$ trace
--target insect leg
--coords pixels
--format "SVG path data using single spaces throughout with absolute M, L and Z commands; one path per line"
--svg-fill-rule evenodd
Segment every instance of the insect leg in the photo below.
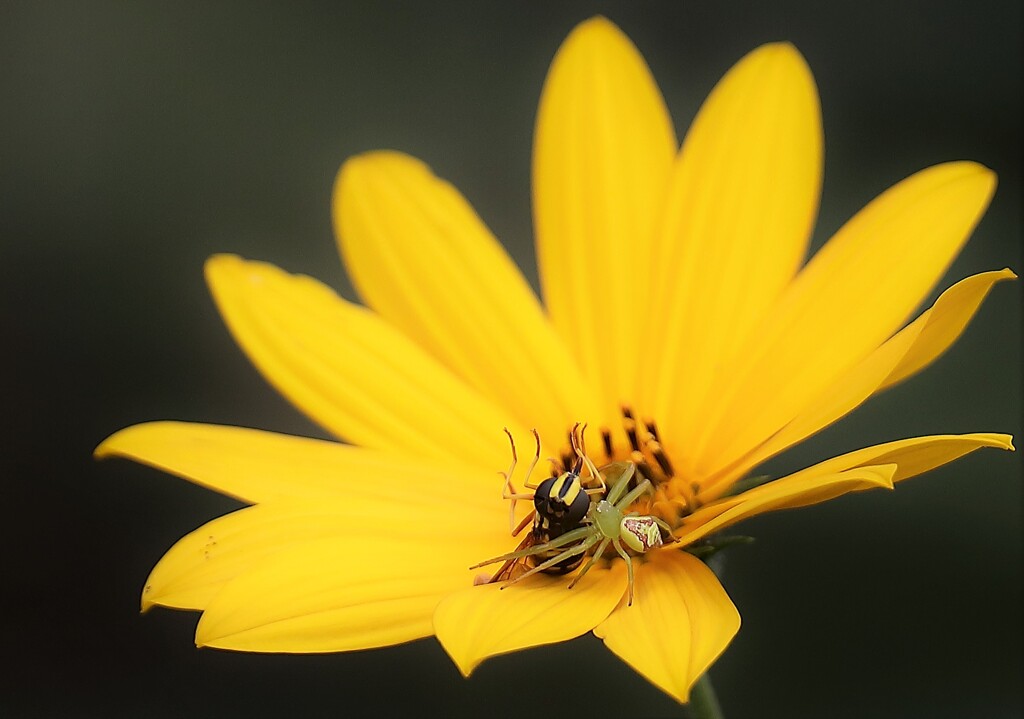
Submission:
M 517 454 L 513 437 L 509 429 L 505 426 L 504 431 L 508 437 L 511 446 L 512 460 L 507 472 L 502 473 L 505 480 L 503 487 L 502 495 L 503 499 L 511 500 L 509 511 L 509 527 L 514 537 L 515 515 L 515 508 L 517 499 L 532 499 L 532 496 L 517 494 L 511 480 L 517 461 Z
M 520 523 L 517 527 L 515 527 L 512 533 L 512 536 L 516 536 L 520 533 L 533 521 L 536 514 L 536 510 L 534 509 L 529 512 Z
M 574 448 L 577 454 L 587 468 L 591 479 L 596 478 L 600 485 L 599 493 L 604 493 L 607 488 L 604 479 L 592 461 L 586 453 L 583 433 L 586 428 L 585 424 L 580 430 L 580 436 L 579 441 Z M 591 490 L 587 492 L 589 494 L 594 491 Z
M 531 430 L 531 431 L 535 439 L 535 454 L 533 459 L 527 469 L 524 481 L 525 487 L 536 490 L 537 486 L 530 483 L 530 478 L 534 469 L 540 458 L 541 446 L 539 435 L 535 428 Z

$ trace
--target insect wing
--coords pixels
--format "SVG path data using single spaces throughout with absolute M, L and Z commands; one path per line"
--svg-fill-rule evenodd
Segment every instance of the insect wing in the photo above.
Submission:
M 517 557 L 506 561 L 487 583 L 495 583 L 514 580 L 530 569 L 527 563 L 526 557 Z M 529 531 L 514 551 L 517 552 L 531 547 L 537 542 L 533 532 Z

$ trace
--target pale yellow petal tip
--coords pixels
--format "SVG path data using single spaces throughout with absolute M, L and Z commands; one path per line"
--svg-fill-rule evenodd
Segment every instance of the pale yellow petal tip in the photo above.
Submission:
M 148 583 L 142 591 L 140 599 L 140 613 L 147 613 L 151 608 L 157 604 L 151 597 L 151 587 Z
M 465 646 L 460 648 L 454 643 L 445 641 L 444 632 L 438 632 L 436 625 L 436 612 L 435 619 L 434 634 L 440 644 L 451 660 L 456 666 L 464 678 L 468 678 L 475 670 L 487 657 L 483 657 L 468 653 Z
M 236 254 L 221 253 L 212 256 L 207 259 L 204 266 L 204 274 L 208 284 L 213 287 L 218 281 L 240 273 L 249 268 L 255 270 L 261 263 L 250 261 Z
M 748 53 L 737 65 L 745 65 L 749 63 L 770 63 L 780 68 L 812 80 L 812 73 L 809 65 L 803 55 L 794 44 L 788 41 L 779 41 L 761 45 Z
M 890 463 L 863 467 L 867 472 L 866 480 L 881 488 L 892 490 L 895 488 L 894 479 L 899 467 L 897 463 Z
M 204 276 L 208 286 L 215 295 L 217 290 L 230 280 L 237 279 L 250 263 L 240 256 L 233 254 L 216 254 L 207 259 L 204 266 Z
M 758 55 L 771 58 L 777 61 L 796 61 L 802 64 L 807 64 L 803 56 L 792 42 L 788 41 L 779 41 L 762 44 L 749 53 L 749 57 Z
M 966 163 L 973 166 L 972 170 L 980 176 L 983 189 L 990 199 L 994 193 L 998 184 L 998 176 L 993 170 L 979 163 L 973 162 Z
M 183 423 L 169 420 L 157 420 L 129 426 L 118 431 L 106 438 L 94 449 L 93 454 L 94 459 L 104 459 L 112 457 L 125 456 L 131 457 L 146 447 L 151 446 L 155 438 L 159 439 L 159 434 L 163 428 L 176 428 Z
M 994 171 L 982 164 L 971 160 L 959 160 L 937 164 L 917 174 L 932 173 L 948 173 L 950 181 L 967 181 L 977 184 L 973 185 L 981 196 L 990 198 L 995 191 L 998 181 L 998 177 Z
M 576 25 L 567 37 L 566 44 L 572 41 L 576 42 L 593 38 L 624 38 L 625 34 L 616 24 L 603 15 L 596 15 Z
M 469 678 L 472 673 L 486 657 L 475 656 L 467 652 L 467 642 L 447 641 L 447 636 L 445 630 L 438 631 L 439 622 L 436 608 L 432 622 L 432 630 L 437 640 L 464 678 Z
M 351 156 L 342 164 L 342 169 L 385 164 L 403 164 L 419 166 L 423 166 L 424 162 L 409 154 L 395 149 L 379 149 L 362 152 Z
M 336 234 L 341 240 L 342 232 L 342 209 L 357 203 L 358 197 L 364 193 L 372 191 L 371 186 L 382 179 L 396 175 L 433 178 L 434 174 L 428 165 L 414 156 L 395 150 L 372 150 L 352 156 L 344 161 L 337 174 L 332 192 L 332 212 Z
M 336 201 L 340 195 L 343 188 L 347 188 L 362 181 L 380 171 L 401 171 L 430 172 L 429 168 L 424 162 L 413 156 L 396 150 L 374 150 L 351 156 L 344 161 L 337 176 L 334 193 Z
M 464 678 L 468 679 L 478 666 L 482 663 L 483 659 L 481 658 L 476 659 L 462 658 L 457 657 L 450 652 L 446 646 L 445 648 L 446 652 L 461 674 Z
M 164 424 L 160 422 L 148 422 L 127 427 L 119 430 L 102 441 L 93 451 L 93 458 L 99 460 L 126 454 L 139 436 L 149 432 L 154 425 Z
M 97 460 L 105 459 L 120 454 L 119 447 L 125 435 L 135 428 L 130 427 L 118 431 L 103 440 L 93 451 L 93 458 Z
M 204 273 L 208 285 L 216 300 L 222 298 L 221 292 L 229 291 L 233 288 L 247 285 L 257 286 L 274 279 L 293 276 L 270 263 L 256 260 L 250 260 L 234 254 L 219 254 L 209 257 L 205 264 Z M 305 276 L 296 274 L 297 279 Z
M 200 616 L 200 619 L 197 625 L 194 640 L 196 648 L 202 648 L 207 646 L 211 646 L 211 642 L 216 641 L 216 637 L 209 636 L 207 624 L 204 620 L 207 617 L 205 613 Z
M 979 435 L 972 435 L 983 437 L 983 442 L 978 446 L 999 449 L 1006 451 L 1015 451 L 1012 435 L 992 433 L 993 434 L 986 433 Z
M 615 55 L 623 50 L 635 53 L 635 46 L 629 37 L 613 22 L 604 16 L 598 15 L 582 22 L 575 26 L 565 39 L 556 56 L 572 55 L 578 57 L 590 56 L 594 53 Z
M 204 268 L 207 273 L 214 271 L 218 271 L 222 269 L 241 266 L 245 264 L 245 259 L 238 255 L 230 253 L 219 253 L 209 257 L 205 263 Z

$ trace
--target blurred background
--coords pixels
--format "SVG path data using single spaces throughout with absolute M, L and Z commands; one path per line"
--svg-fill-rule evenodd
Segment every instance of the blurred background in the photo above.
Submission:
M 0 458 L 3 571 L 0 619 L 8 660 L 0 676 L 0 712 L 7 716 L 303 716 L 408 711 L 429 715 L 671 716 L 679 707 L 613 657 L 591 636 L 490 661 L 464 681 L 434 639 L 377 651 L 323 656 L 257 656 L 193 648 L 196 614 L 159 610 L 138 614 L 139 593 L 150 567 L 177 538 L 238 504 L 161 473 L 122 461 L 93 462 L 93 446 L 120 427 L 150 419 L 196 420 L 324 436 L 267 386 L 231 341 L 204 286 L 201 267 L 207 255 L 227 250 L 315 276 L 353 298 L 331 236 L 329 200 L 334 175 L 345 157 L 372 148 L 396 148 L 415 154 L 462 190 L 537 286 L 530 215 L 529 164 L 535 108 L 548 63 L 574 24 L 600 12 L 619 24 L 643 52 L 664 92 L 680 135 L 717 79 L 747 51 L 766 41 L 791 40 L 805 54 L 820 87 L 826 134 L 826 173 L 816 247 L 874 195 L 918 169 L 946 160 L 976 159 L 997 171 L 1001 184 L 991 208 L 941 287 L 972 273 L 1009 266 L 1021 273 L 1021 4 L 1010 2 L 806 2 L 89 3 L 5 2 L 0 6 L 0 316 L 5 449 Z M 743 615 L 744 627 L 711 672 L 727 717 L 1016 717 L 1021 711 L 1021 456 L 989 449 L 902 485 L 893 493 L 864 493 L 804 511 L 771 515 L 741 526 L 759 540 L 728 555 L 723 582 Z M 998 285 L 964 338 L 934 366 L 772 465 L 776 474 L 864 445 L 919 434 L 1000 430 L 1021 437 L 1021 286 Z

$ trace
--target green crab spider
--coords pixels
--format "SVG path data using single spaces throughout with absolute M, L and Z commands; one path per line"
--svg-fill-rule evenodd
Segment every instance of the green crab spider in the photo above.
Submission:
M 671 527 L 658 517 L 626 511 L 632 503 L 654 488 L 646 477 L 630 491 L 626 491 L 636 471 L 636 465 L 631 462 L 616 462 L 601 468 L 600 473 L 615 480 L 607 482 L 611 486 L 604 499 L 593 501 L 582 525 L 541 544 L 536 544 L 474 565 L 471 569 L 546 553 L 561 547 L 568 548 L 502 585 L 503 589 L 531 575 L 550 569 L 574 556 L 587 553 L 597 545 L 590 559 L 579 571 L 569 585 L 571 590 L 602 556 L 610 543 L 626 562 L 628 579 L 628 605 L 632 604 L 634 593 L 634 573 L 631 557 L 622 544 L 640 555 L 663 544 L 661 529 L 672 536 Z

